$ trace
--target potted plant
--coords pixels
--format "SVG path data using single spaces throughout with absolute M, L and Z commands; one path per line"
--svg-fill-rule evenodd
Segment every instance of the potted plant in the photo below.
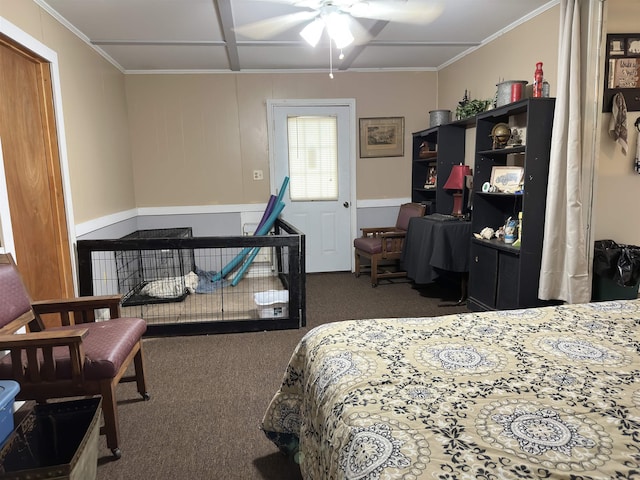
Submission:
M 475 100 L 470 100 L 459 102 L 459 105 L 456 109 L 456 118 L 459 120 L 465 119 L 474 116 L 487 110 L 493 101 L 489 100 L 485 100 L 473 99 Z

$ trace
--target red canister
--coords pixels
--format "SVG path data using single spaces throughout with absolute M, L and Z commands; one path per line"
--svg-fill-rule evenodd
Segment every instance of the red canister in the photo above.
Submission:
M 522 83 L 513 83 L 511 86 L 511 102 L 515 102 L 521 100 L 522 96 L 522 87 L 523 87 Z

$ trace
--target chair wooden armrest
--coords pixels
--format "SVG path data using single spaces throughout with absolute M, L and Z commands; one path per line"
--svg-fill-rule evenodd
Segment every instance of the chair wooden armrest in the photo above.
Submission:
M 61 329 L 39 332 L 10 334 L 0 335 L 0 350 L 9 350 L 15 347 L 21 348 L 30 346 L 34 346 L 38 347 L 67 345 L 81 342 L 83 337 L 87 334 L 88 329 L 79 327 L 75 329 Z
M 365 227 L 361 229 L 363 237 L 371 236 L 375 237 L 380 235 L 384 233 L 396 231 L 396 227 Z
M 110 318 L 117 318 L 121 317 L 120 308 L 121 295 L 105 295 L 103 296 L 93 296 L 79 297 L 67 299 L 59 299 L 36 301 L 32 302 L 32 307 L 36 315 L 49 314 L 55 314 L 59 315 L 62 325 L 67 326 L 95 321 L 95 309 L 109 309 Z M 73 313 L 73 320 L 70 314 Z
M 390 238 L 388 239 L 395 238 L 402 238 L 406 237 L 406 231 L 396 230 L 392 230 L 394 231 L 383 232 L 380 236 L 383 238 Z
M 13 379 L 22 384 L 26 382 L 35 384 L 45 381 L 57 381 L 56 365 L 53 351 L 54 347 L 65 347 L 69 349 L 71 376 L 71 381 L 77 384 L 81 383 L 85 358 L 82 343 L 83 338 L 89 331 L 85 328 L 47 331 L 21 334 L 0 335 L 0 350 L 10 351 Z M 23 352 L 26 354 L 26 362 Z

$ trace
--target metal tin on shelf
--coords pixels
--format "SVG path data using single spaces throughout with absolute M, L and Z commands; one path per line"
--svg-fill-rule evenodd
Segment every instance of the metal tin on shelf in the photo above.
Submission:
M 450 123 L 451 119 L 451 110 L 433 110 L 429 112 L 430 120 L 430 127 L 433 127 L 445 124 Z

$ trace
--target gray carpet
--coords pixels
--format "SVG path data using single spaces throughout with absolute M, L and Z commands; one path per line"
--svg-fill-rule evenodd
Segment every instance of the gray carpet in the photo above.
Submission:
M 447 288 L 434 284 L 419 289 L 403 280 L 373 288 L 366 274 L 356 279 L 351 273 L 311 274 L 307 276 L 307 328 L 293 330 L 202 336 L 144 339 L 147 378 L 151 397 L 149 402 L 141 401 L 134 384 L 123 384 L 118 389 L 122 458 L 113 462 L 104 439 L 100 436 L 98 480 L 133 479 L 167 479 L 284 480 L 301 478 L 296 465 L 280 454 L 259 429 L 261 418 L 271 398 L 279 386 L 288 361 L 296 344 L 310 328 L 332 321 L 365 318 L 432 316 L 464 312 L 466 307 L 439 306 L 443 301 L 454 302 L 459 294 L 455 286 Z

